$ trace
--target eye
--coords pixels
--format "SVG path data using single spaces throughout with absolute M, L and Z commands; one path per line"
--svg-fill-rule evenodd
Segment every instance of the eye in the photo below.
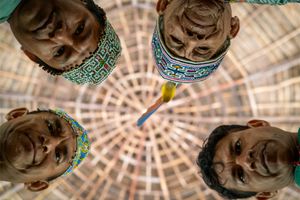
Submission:
M 234 148 L 236 155 L 240 155 L 241 153 L 241 141 L 239 140 L 237 140 L 235 144 Z
M 197 38 L 198 40 L 202 40 L 205 36 L 206 35 L 203 35 L 197 34 Z
M 183 42 L 177 38 L 171 35 L 170 38 L 171 36 L 172 41 L 179 45 L 183 45 Z
M 46 121 L 49 132 L 52 134 L 54 133 L 54 127 L 52 122 L 48 120 Z
M 76 29 L 74 34 L 76 35 L 80 35 L 83 31 L 85 27 L 85 25 L 86 24 L 83 23 L 79 24 L 79 25 Z
M 209 49 L 208 47 L 197 47 L 195 50 L 200 53 L 205 53 L 210 50 Z
M 57 163 L 58 165 L 61 159 L 61 155 L 59 151 L 55 151 L 55 159 Z
M 240 167 L 239 167 L 237 171 L 237 175 L 239 179 L 242 183 L 245 183 L 245 178 L 243 169 Z
M 62 54 L 63 56 L 63 54 L 65 51 L 65 47 L 63 46 L 61 47 L 55 52 L 54 57 L 60 57 Z

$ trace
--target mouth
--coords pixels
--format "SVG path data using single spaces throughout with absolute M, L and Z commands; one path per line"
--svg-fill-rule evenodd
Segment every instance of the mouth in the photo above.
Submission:
M 184 11 L 179 21 L 180 21 L 180 24 L 188 30 L 191 31 L 200 35 L 205 38 L 213 34 L 217 31 L 216 26 L 216 25 L 210 18 L 204 17 L 199 16 L 191 11 L 190 13 L 187 9 L 186 11 Z
M 188 9 L 184 11 L 183 16 L 184 17 L 188 20 L 194 24 L 192 25 L 198 26 L 204 28 L 206 28 L 214 26 L 215 23 L 212 21 L 211 17 L 205 16 L 201 16 L 193 11 L 189 9 Z
M 270 170 L 267 164 L 267 160 L 266 149 L 267 144 L 265 144 L 261 152 L 261 156 L 260 154 L 261 159 L 261 163 L 264 169 L 266 170 L 267 174 L 271 174 Z
M 49 16 L 43 19 L 45 20 L 42 20 L 38 27 L 34 30 L 32 31 L 36 32 L 40 30 L 42 30 L 46 28 L 50 23 L 52 23 L 54 15 L 54 11 L 51 11 L 49 15 L 47 15 Z
M 33 147 L 33 154 L 32 165 L 35 165 L 36 164 L 35 160 L 36 156 L 36 147 L 35 143 L 29 135 L 26 135 L 31 143 Z

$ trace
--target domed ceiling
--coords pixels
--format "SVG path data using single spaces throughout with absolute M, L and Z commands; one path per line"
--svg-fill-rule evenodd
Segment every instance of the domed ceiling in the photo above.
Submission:
M 256 118 L 267 120 L 273 125 L 289 131 L 297 132 L 300 122 L 300 5 L 292 4 L 281 6 L 262 6 L 242 4 L 232 4 L 233 14 L 239 16 L 241 23 L 241 29 L 236 39 L 232 40 L 232 45 L 222 65 L 214 75 L 205 81 L 198 84 L 182 85 L 178 88 L 175 100 L 163 105 L 140 129 L 135 124 L 140 115 L 160 96 L 160 88 L 164 81 L 155 69 L 150 48 L 150 43 L 157 15 L 155 9 L 156 1 L 144 0 L 112 0 L 98 2 L 106 11 L 109 19 L 119 35 L 122 44 L 123 52 L 116 69 L 110 77 L 101 86 L 77 86 L 62 79 L 49 76 L 25 57 L 19 49 L 19 45 L 15 40 L 7 24 L 0 25 L 0 122 L 4 122 L 4 116 L 11 108 L 24 106 L 30 109 L 60 107 L 80 121 L 89 131 L 89 136 L 92 141 L 91 153 L 87 159 L 72 175 L 59 179 L 51 184 L 51 188 L 39 193 L 32 193 L 25 190 L 22 184 L 13 184 L 0 181 L 0 199 L 33 199 L 37 200 L 54 199 L 104 199 L 115 200 L 130 199 L 152 200 L 169 199 L 204 200 L 223 199 L 204 185 L 195 163 L 195 159 L 204 140 L 217 125 L 224 124 L 245 124 L 249 119 Z M 299 199 L 300 191 L 294 186 L 281 191 L 275 199 Z

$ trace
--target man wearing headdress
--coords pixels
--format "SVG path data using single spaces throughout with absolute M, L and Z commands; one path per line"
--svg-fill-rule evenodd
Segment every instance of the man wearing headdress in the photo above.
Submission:
M 114 30 L 107 19 L 104 10 L 96 5 L 92 0 L 49 0 L 45 1 L 37 0 L 2 0 L 0 3 L 0 23 L 6 21 L 8 22 L 13 33 L 21 45 L 22 49 L 29 58 L 40 65 L 44 70 L 53 75 L 61 75 L 67 79 L 77 84 L 99 84 L 111 73 L 115 66 L 121 51 L 120 41 Z
M 40 191 L 49 187 L 49 182 L 59 177 L 70 173 L 83 161 L 89 152 L 90 144 L 87 136 L 87 132 L 82 126 L 66 113 L 62 110 L 58 109 L 52 110 L 39 110 L 30 112 L 25 108 L 17 108 L 9 112 L 6 116 L 7 121 L 0 126 L 0 181 L 6 181 L 14 183 L 24 183 L 26 188 L 32 191 Z
M 239 18 L 236 16 L 232 17 L 231 5 L 227 2 L 242 2 L 264 4 L 279 5 L 287 3 L 300 2 L 300 0 L 219 0 L 159 0 L 157 4 L 157 10 L 159 15 L 152 40 L 152 49 L 157 68 L 162 77 L 168 80 L 181 83 L 190 83 L 200 81 L 205 79 L 213 73 L 217 69 L 228 50 L 230 45 L 230 41 L 238 34 L 240 26 Z

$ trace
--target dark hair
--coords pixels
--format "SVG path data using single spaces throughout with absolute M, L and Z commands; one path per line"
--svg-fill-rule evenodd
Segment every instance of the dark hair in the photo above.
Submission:
M 82 0 L 84 3 L 86 7 L 94 16 L 97 20 L 100 26 L 101 27 L 105 27 L 106 15 L 105 11 L 102 8 L 95 4 L 93 0 Z M 60 75 L 66 71 L 62 70 L 56 69 L 50 66 L 40 59 L 38 57 L 38 59 L 36 62 L 43 70 L 52 75 L 56 76 Z M 68 70 L 67 71 L 74 69 L 72 68 Z
M 253 196 L 257 194 L 256 192 L 247 192 L 229 189 L 224 188 L 217 178 L 219 178 L 213 166 L 214 165 L 213 160 L 215 153 L 216 149 L 215 148 L 218 142 L 227 135 L 233 132 L 244 130 L 249 128 L 248 126 L 232 125 L 221 125 L 213 130 L 213 131 L 208 138 L 204 143 L 202 149 L 199 154 L 196 162 L 200 169 L 201 174 L 203 179 L 207 186 L 216 191 L 225 198 L 233 199 L 240 198 L 247 198 Z

